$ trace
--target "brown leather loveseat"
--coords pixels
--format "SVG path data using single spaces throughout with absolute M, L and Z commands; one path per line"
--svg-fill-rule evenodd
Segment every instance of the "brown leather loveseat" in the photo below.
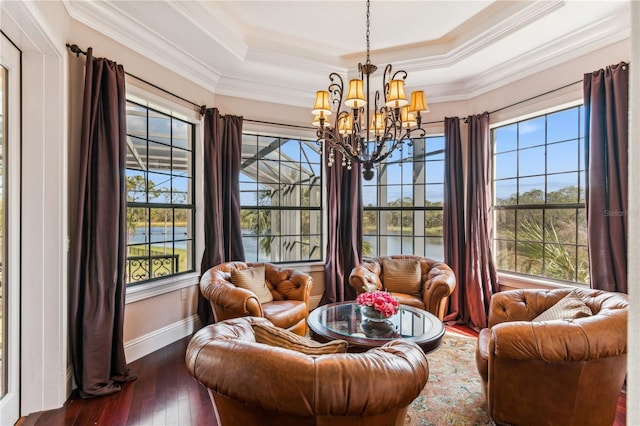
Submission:
M 427 358 L 419 347 L 411 342 L 396 340 L 363 353 L 345 353 L 347 345 L 343 340 L 320 344 L 276 327 L 264 318 L 244 317 L 224 321 L 204 327 L 192 337 L 186 352 L 186 364 L 191 375 L 208 388 L 220 426 L 307 426 L 316 425 L 339 426 L 351 425 L 384 426 L 404 425 L 408 406 L 421 392 L 427 382 L 429 371 Z
M 587 425 L 610 426 L 614 421 L 617 401 L 626 375 L 628 298 L 625 294 L 586 289 L 557 289 L 553 290 L 512 290 L 493 294 L 489 311 L 489 328 L 481 330 L 478 339 L 476 357 L 478 371 L 482 379 L 490 417 L 497 423 L 522 426 L 541 425 L 583 426 Z M 570 318 L 540 320 L 539 315 L 546 314 L 570 293 L 573 300 L 585 311 Z M 553 316 L 562 316 L 562 311 L 557 308 Z
M 456 284 L 455 274 L 448 265 L 442 262 L 423 257 L 410 255 L 391 255 L 393 256 L 378 257 L 366 260 L 352 270 L 349 279 L 349 283 L 359 294 L 365 291 L 365 288 L 385 290 L 389 291 L 401 304 L 413 306 L 428 311 L 442 320 L 444 316 L 448 298 L 455 288 Z M 417 284 L 412 290 L 403 282 L 398 286 L 408 288 L 404 291 L 397 291 L 385 282 L 385 264 L 400 261 L 412 261 L 418 263 L 417 278 Z M 399 280 L 406 281 L 406 275 Z
M 226 319 L 248 316 L 263 317 L 268 319 L 275 325 L 303 336 L 308 332 L 307 319 L 309 312 L 309 299 L 314 280 L 309 275 L 293 269 L 283 268 L 267 263 L 228 262 L 210 268 L 200 279 L 200 289 L 204 297 L 210 302 L 216 323 Z M 232 269 L 245 270 L 264 266 L 265 272 L 265 282 L 274 300 L 262 304 L 254 293 L 246 289 L 237 287 L 231 282 L 231 273 Z

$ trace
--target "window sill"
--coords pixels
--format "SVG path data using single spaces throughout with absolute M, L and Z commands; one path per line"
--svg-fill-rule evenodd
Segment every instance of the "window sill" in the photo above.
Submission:
M 280 263 L 276 264 L 278 267 L 290 269 L 294 269 L 298 271 L 307 273 L 314 272 L 324 272 L 324 268 L 325 266 L 324 262 L 315 261 L 313 262 L 309 262 L 287 263 Z
M 168 277 L 164 279 L 128 287 L 126 291 L 126 299 L 125 304 L 133 303 L 160 295 L 196 285 L 198 286 L 200 274 L 196 272 L 176 276 Z
M 498 273 L 499 282 L 501 291 L 506 289 L 547 289 L 570 288 L 588 288 L 588 285 L 575 283 L 574 285 L 568 283 L 551 280 L 546 278 L 528 277 L 516 274 L 502 273 Z

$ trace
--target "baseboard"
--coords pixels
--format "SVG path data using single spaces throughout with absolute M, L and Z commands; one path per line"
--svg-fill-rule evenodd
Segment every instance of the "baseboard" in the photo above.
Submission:
M 72 391 L 77 387 L 74 376 L 73 372 L 73 368 L 70 364 L 67 369 L 66 376 L 66 385 L 67 401 L 71 395 Z
M 127 362 L 132 362 L 157 350 L 191 334 L 196 330 L 200 328 L 200 320 L 197 314 L 157 330 L 124 343 L 125 354 Z

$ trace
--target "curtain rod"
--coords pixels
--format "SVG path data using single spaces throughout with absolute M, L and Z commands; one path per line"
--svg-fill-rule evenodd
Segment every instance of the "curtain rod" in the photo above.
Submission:
M 529 101 L 552 93 L 574 85 L 584 81 L 581 79 L 565 85 L 534 96 L 528 98 L 511 104 L 497 109 L 493 111 L 489 112 L 490 115 L 495 113 L 509 108 Z
M 201 116 L 205 114 L 207 108 L 206 105 L 199 105 L 180 96 L 135 75 L 125 71 L 125 74 L 156 89 L 161 91 L 185 102 L 192 105 L 198 109 Z M 71 52 L 76 54 L 77 58 L 81 54 L 86 56 L 87 52 L 82 50 L 78 45 L 74 44 L 68 44 L 67 42 L 66 46 Z
M 244 119 L 244 121 L 261 124 L 273 125 L 287 127 L 304 129 L 309 130 L 315 130 L 315 127 L 298 125 L 282 123 L 273 122 L 265 121 L 250 119 Z

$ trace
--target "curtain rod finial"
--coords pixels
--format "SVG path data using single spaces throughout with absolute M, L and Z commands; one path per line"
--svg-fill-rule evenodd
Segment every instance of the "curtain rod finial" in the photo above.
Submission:
M 207 106 L 205 105 L 201 105 L 200 108 L 200 116 L 204 116 L 206 112 Z
M 85 53 L 82 49 L 81 50 L 77 44 L 71 44 L 67 43 L 66 46 L 71 52 L 76 54 L 76 55 L 78 58 L 80 54 L 86 55 L 86 51 Z

